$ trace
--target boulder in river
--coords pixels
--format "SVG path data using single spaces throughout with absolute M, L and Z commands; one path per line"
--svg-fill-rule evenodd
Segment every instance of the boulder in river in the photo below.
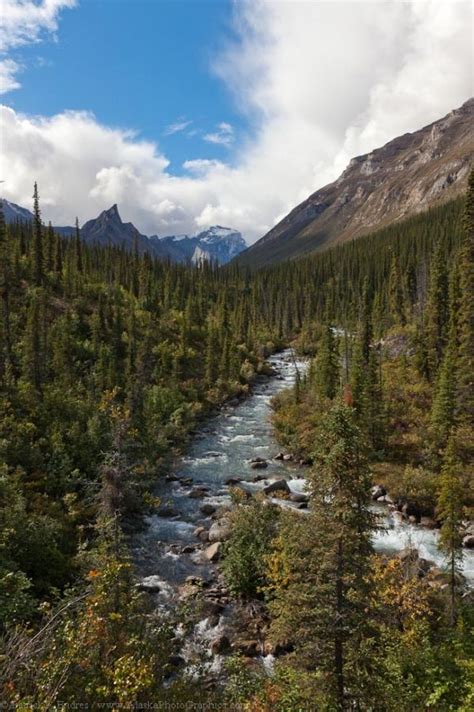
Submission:
M 174 473 L 168 473 L 165 477 L 165 481 L 170 482 L 180 481 L 181 478 L 176 474 Z
M 204 527 L 201 526 L 196 528 L 193 533 L 200 541 L 207 542 L 208 540 L 208 530 Z
M 224 519 L 213 523 L 208 533 L 209 542 L 216 542 L 223 541 L 229 538 L 231 534 L 231 527 L 229 522 Z
M 205 515 L 205 516 L 209 516 L 215 513 L 216 511 L 216 507 L 209 503 L 205 503 L 207 504 L 203 504 L 200 508 L 201 513 Z
M 281 480 L 277 480 L 270 483 L 262 489 L 267 496 L 276 492 L 282 492 L 290 495 L 290 489 L 286 480 L 282 479 Z
M 241 483 L 241 478 L 233 477 L 231 477 L 227 479 L 226 478 L 225 483 L 226 485 L 231 486 L 238 484 L 240 481 Z
M 261 458 L 258 457 L 251 460 L 250 463 L 252 469 L 264 469 L 268 467 L 268 463 L 265 459 Z
M 157 593 L 161 591 L 163 584 L 162 580 L 156 575 L 152 575 L 143 579 L 137 586 L 140 590 L 145 591 L 149 593 Z
M 282 461 L 285 453 L 281 452 L 280 452 L 273 458 L 276 460 Z
M 179 513 L 176 508 L 172 505 L 162 505 L 164 506 L 160 506 L 157 513 L 159 517 L 166 518 L 170 518 L 175 517 L 179 515 Z
M 191 478 L 180 478 L 179 481 L 180 485 L 184 487 L 191 486 L 193 483 L 193 479 Z
M 302 493 L 291 493 L 289 497 L 289 501 L 296 503 L 307 503 L 309 499 L 308 496 Z
M 215 542 L 205 549 L 204 554 L 207 559 L 212 562 L 218 561 L 220 557 L 222 546 L 221 541 Z
M 474 549 L 474 535 L 470 534 L 468 534 L 463 538 L 462 543 L 464 548 L 470 549 Z
M 214 654 L 222 654 L 230 651 L 231 646 L 229 638 L 223 634 L 211 641 L 211 652 Z
M 284 461 L 288 462 L 293 461 L 294 458 L 292 454 L 288 453 L 283 456 L 283 461 Z
M 373 486 L 371 492 L 372 500 L 375 501 L 379 501 L 379 497 L 384 497 L 387 493 L 385 488 L 382 485 L 378 484 Z
M 429 517 L 422 516 L 420 519 L 420 525 L 429 529 L 435 529 L 437 528 L 437 524 L 435 520 L 433 518 Z
M 189 497 L 195 499 L 201 498 L 205 497 L 208 491 L 208 487 L 198 486 L 193 488 L 189 494 Z

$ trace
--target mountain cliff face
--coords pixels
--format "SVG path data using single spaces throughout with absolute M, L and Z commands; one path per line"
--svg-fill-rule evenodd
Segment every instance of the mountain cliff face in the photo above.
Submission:
M 109 209 L 102 212 L 97 218 L 87 221 L 81 228 L 81 237 L 86 243 L 93 244 L 112 245 L 130 250 L 137 248 L 140 253 L 148 252 L 157 258 L 186 263 L 214 260 L 224 265 L 248 247 L 240 233 L 230 228 L 218 226 L 211 227 L 195 236 L 181 235 L 161 238 L 156 235 L 148 237 L 140 233 L 132 223 L 123 223 L 116 204 Z M 33 213 L 3 198 L 2 202 L 6 223 L 33 220 Z M 75 227 L 55 227 L 54 229 L 65 237 L 75 234 Z
M 368 154 L 353 159 L 338 180 L 314 193 L 292 211 L 268 233 L 237 259 L 241 263 L 258 266 L 293 258 L 357 237 L 456 197 L 466 189 L 469 172 L 474 160 L 474 98 L 460 108 L 421 130 L 401 136 Z

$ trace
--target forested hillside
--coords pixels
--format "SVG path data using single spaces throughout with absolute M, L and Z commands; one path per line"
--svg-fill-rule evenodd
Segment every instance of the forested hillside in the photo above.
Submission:
M 0 612 L 3 697 L 10 703 L 45 709 L 72 702 L 111 703 L 113 709 L 148 702 L 212 702 L 219 709 L 295 711 L 300 710 L 468 710 L 473 701 L 469 600 L 459 576 L 462 522 L 472 517 L 473 497 L 468 469 L 472 453 L 474 323 L 474 180 L 472 176 L 467 201 L 463 198 L 315 256 L 253 272 L 238 266 L 170 264 L 119 248 L 84 245 L 80 237 L 64 239 L 42 224 L 38 192 L 35 185 L 32 223 L 18 222 L 7 226 L 0 214 L 0 287 L 2 298 L 0 342 Z M 153 483 L 166 476 L 170 460 L 204 418 L 230 398 L 246 396 L 256 375 L 270 372 L 264 357 L 288 344 L 312 359 L 308 375 L 275 402 L 275 427 L 285 448 L 313 463 L 309 515 L 276 513 L 258 497 L 236 502 L 222 566 L 236 600 L 256 600 L 264 604 L 272 639 L 282 654 L 273 678 L 231 659 L 225 684 L 205 684 L 205 677 L 179 675 L 173 665 L 180 646 L 172 626 L 137 588 L 128 551 L 128 536 L 156 506 Z M 370 486 L 375 482 L 414 507 L 427 497 L 451 564 L 450 575 L 433 587 L 409 562 L 375 556 L 371 546 Z M 185 625 L 190 611 L 176 613 Z

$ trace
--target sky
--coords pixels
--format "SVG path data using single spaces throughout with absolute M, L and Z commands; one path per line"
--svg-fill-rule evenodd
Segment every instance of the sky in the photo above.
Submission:
M 59 225 L 82 223 L 117 202 L 123 219 L 132 221 L 144 234 L 190 234 L 216 224 L 238 228 L 251 244 L 310 193 L 337 178 L 352 157 L 373 150 L 398 135 L 420 128 L 461 105 L 473 94 L 473 6 L 470 0 L 345 0 L 11 0 L 0 0 L 0 175 L 3 197 L 31 208 L 32 183 L 38 181 L 44 219 Z

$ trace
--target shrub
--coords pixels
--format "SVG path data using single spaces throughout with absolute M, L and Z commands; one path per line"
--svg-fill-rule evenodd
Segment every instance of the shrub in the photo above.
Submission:
M 280 510 L 260 497 L 255 497 L 240 506 L 232 512 L 231 519 L 232 530 L 231 535 L 224 548 L 223 571 L 228 587 L 234 594 L 249 597 L 260 595 L 262 588 L 265 584 L 266 558 L 270 551 L 271 542 L 275 534 L 276 526 Z

